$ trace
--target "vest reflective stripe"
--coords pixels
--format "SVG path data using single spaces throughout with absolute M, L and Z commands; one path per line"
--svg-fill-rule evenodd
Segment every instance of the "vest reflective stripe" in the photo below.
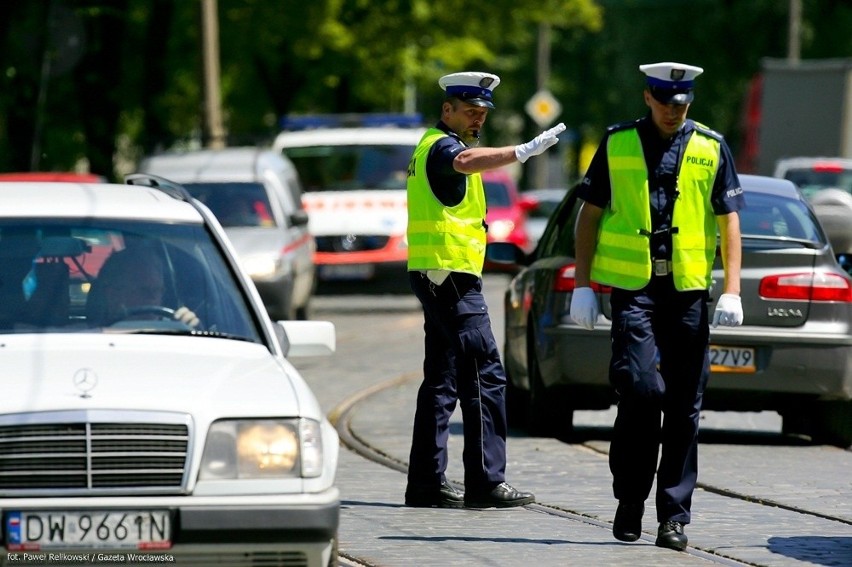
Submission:
M 640 140 L 635 128 L 612 133 L 608 141 L 607 148 L 612 194 L 610 205 L 605 211 L 601 222 L 596 250 L 591 269 L 591 280 L 623 289 L 642 289 L 651 278 L 651 260 L 648 234 L 651 230 L 648 176 Z M 695 130 L 685 149 L 678 181 L 679 195 L 673 209 L 672 226 L 678 229 L 672 236 L 672 268 L 675 286 L 680 291 L 709 288 L 716 245 L 716 219 L 710 204 L 710 195 L 718 168 L 721 146 L 718 141 Z
M 486 237 L 484 222 L 486 205 L 484 189 L 480 174 L 467 175 L 465 195 L 461 203 L 453 207 L 445 207 L 432 193 L 426 173 L 426 162 L 431 146 L 447 134 L 440 130 L 431 127 L 425 134 L 414 151 L 408 170 L 407 194 L 408 208 L 408 270 L 446 270 L 470 273 L 481 277 L 484 260 Z

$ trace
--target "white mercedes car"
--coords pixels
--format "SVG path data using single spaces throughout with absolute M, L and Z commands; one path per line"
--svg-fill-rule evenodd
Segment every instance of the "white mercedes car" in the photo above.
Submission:
M 126 185 L 103 183 L 0 182 L 0 480 L 0 509 L 5 563 L 53 557 L 96 562 L 105 557 L 123 558 L 122 563 L 175 563 L 181 565 L 335 565 L 340 498 L 335 482 L 340 441 L 312 393 L 287 356 L 327 354 L 335 349 L 334 325 L 321 321 L 273 322 L 214 214 L 180 186 L 152 176 L 131 175 Z

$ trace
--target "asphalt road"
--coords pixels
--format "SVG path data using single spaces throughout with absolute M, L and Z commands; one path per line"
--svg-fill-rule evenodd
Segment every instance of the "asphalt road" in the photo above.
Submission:
M 699 487 L 693 503 L 693 522 L 686 529 L 691 545 L 684 554 L 653 546 L 656 525 L 652 498 L 647 504 L 643 538 L 629 545 L 612 539 L 611 522 L 614 511 L 607 460 L 608 434 L 614 411 L 575 413 L 580 442 L 568 443 L 512 431 L 508 443 L 507 481 L 537 495 L 537 505 L 511 510 L 426 510 L 402 506 L 413 406 L 422 363 L 422 316 L 414 296 L 353 295 L 315 296 L 312 318 L 334 321 L 337 331 L 337 353 L 329 357 L 293 360 L 339 428 L 348 447 L 342 447 L 337 481 L 342 493 L 340 537 L 341 564 L 385 566 L 463 566 L 592 565 L 852 565 L 852 452 L 781 436 L 781 419 L 774 413 L 704 412 L 702 424 Z M 502 345 L 502 293 L 507 281 L 502 275 L 486 277 L 486 292 L 497 342 Z M 457 413 L 451 425 L 449 479 L 456 482 L 461 480 L 461 420 Z

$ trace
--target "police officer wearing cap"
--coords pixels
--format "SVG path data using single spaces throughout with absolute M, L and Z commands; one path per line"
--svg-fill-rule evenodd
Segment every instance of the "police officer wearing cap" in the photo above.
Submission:
M 445 93 L 440 122 L 427 130 L 414 151 L 408 169 L 408 266 L 411 288 L 423 306 L 425 339 L 424 378 L 417 395 L 405 503 L 413 507 L 480 508 L 521 506 L 534 502 L 533 494 L 517 490 L 505 482 L 507 423 L 505 405 L 506 379 L 482 291 L 482 273 L 486 241 L 486 201 L 480 171 L 502 167 L 538 155 L 557 143 L 557 135 L 566 128 L 562 123 L 522 145 L 493 148 L 476 147 L 489 110 L 494 108 L 493 91 L 501 81 L 495 74 L 465 71 L 440 77 L 439 84 Z M 463 419 L 464 495 L 447 481 L 449 421 L 458 403 Z
M 693 95 L 693 81 L 704 69 L 677 63 L 666 62 L 639 66 L 648 79 L 643 98 L 650 111 L 644 118 L 608 128 L 581 184 L 579 195 L 584 202 L 577 220 L 576 251 L 576 286 L 570 305 L 570 316 L 577 324 L 592 330 L 599 315 L 599 299 L 590 286 L 592 281 L 612 287 L 610 303 L 612 313 L 610 379 L 619 397 L 609 458 L 615 498 L 619 501 L 613 524 L 613 535 L 621 541 L 635 541 L 641 536 L 643 509 L 656 475 L 656 514 L 659 523 L 655 545 L 682 551 L 688 544 L 683 525 L 690 523 L 691 503 L 698 472 L 697 439 L 702 398 L 709 376 L 709 291 L 718 233 L 721 238 L 721 258 L 724 268 L 724 288 L 713 314 L 712 325 L 738 326 L 743 318 L 740 296 L 741 243 L 738 212 L 745 204 L 731 152 L 721 135 L 686 117 Z

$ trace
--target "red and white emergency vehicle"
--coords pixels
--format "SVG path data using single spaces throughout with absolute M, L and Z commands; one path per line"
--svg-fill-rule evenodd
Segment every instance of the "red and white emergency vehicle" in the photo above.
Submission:
M 413 151 L 426 129 L 417 115 L 369 115 L 359 117 L 358 125 L 349 125 L 348 116 L 298 117 L 284 122 L 285 130 L 278 135 L 272 146 L 293 160 L 303 185 L 303 204 L 309 215 L 309 231 L 316 239 L 315 261 L 319 283 L 351 282 L 371 282 L 386 284 L 391 288 L 408 289 L 406 230 L 407 226 L 406 183 L 408 164 Z

